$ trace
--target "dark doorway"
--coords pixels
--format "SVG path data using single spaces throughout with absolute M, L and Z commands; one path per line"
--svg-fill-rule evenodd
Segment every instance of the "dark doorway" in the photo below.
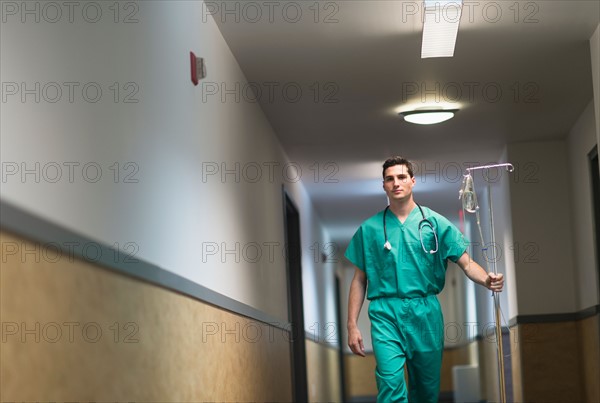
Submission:
M 287 261 L 288 311 L 291 324 L 291 352 L 293 401 L 298 402 L 308 402 L 308 390 L 306 366 L 305 335 L 304 326 L 302 280 L 301 253 L 300 222 L 298 210 L 284 189 L 283 193 L 284 203 L 284 222 L 287 251 Z
M 591 180 L 592 206 L 594 219 L 595 253 L 596 263 L 598 274 L 598 286 L 600 290 L 600 259 L 598 247 L 598 242 L 600 242 L 600 178 L 598 154 L 598 146 L 596 145 L 588 154 Z

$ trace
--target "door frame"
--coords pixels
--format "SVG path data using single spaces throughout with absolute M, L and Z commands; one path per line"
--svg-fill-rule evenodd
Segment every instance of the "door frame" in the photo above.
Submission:
M 303 306 L 301 247 L 300 215 L 298 209 L 286 189 L 282 185 L 285 246 L 286 256 L 286 268 L 288 304 L 288 317 L 291 324 L 290 335 L 290 346 L 292 381 L 292 396 L 294 402 L 308 402 L 308 382 L 307 377 L 306 352 Z

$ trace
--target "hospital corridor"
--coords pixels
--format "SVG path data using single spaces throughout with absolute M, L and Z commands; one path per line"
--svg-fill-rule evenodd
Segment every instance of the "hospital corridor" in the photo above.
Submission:
M 0 402 L 308 402 L 391 403 L 600 402 L 600 17 L 600 0 L 0 0 Z

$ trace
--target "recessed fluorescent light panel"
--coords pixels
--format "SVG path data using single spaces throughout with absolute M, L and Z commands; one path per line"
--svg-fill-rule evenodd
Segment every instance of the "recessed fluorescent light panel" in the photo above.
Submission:
M 462 13 L 462 0 L 423 0 L 423 13 L 424 19 L 421 58 L 447 57 L 453 57 L 459 25 Z

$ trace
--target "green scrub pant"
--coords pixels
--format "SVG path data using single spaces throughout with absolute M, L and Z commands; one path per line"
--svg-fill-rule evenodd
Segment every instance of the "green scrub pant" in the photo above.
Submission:
M 377 402 L 381 403 L 400 402 L 437 403 L 439 394 L 442 356 L 444 343 L 443 324 L 443 315 L 436 294 L 422 298 L 379 298 L 371 300 L 369 307 L 372 341 L 376 362 L 376 378 L 378 390 Z M 409 390 L 407 395 L 404 372 L 404 364 L 407 363 Z

